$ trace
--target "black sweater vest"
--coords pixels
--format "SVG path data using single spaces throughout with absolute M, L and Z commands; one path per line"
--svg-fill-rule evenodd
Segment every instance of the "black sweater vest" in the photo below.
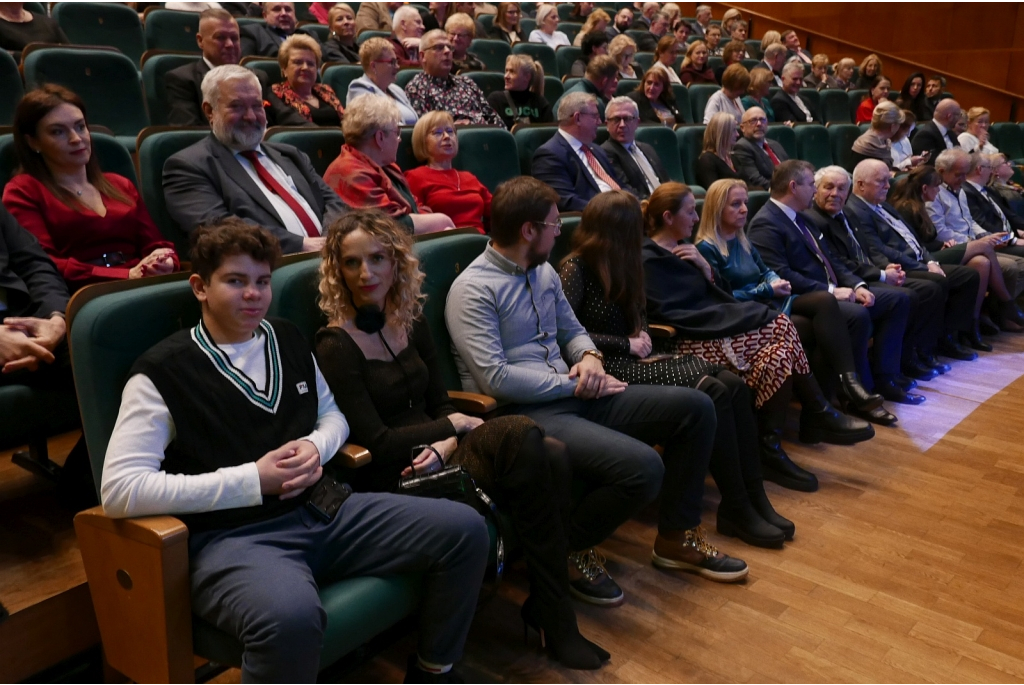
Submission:
M 166 450 L 161 469 L 168 473 L 195 475 L 256 461 L 268 452 L 312 432 L 319 417 L 315 367 L 309 346 L 296 327 L 286 320 L 274 319 L 263 322 L 267 369 L 267 388 L 255 388 L 250 380 L 232 367 L 226 354 L 218 349 L 203 326 L 180 331 L 153 347 L 135 362 L 130 374 L 144 373 L 159 391 L 173 419 L 176 435 Z M 179 516 L 192 531 L 235 527 L 275 517 L 305 502 L 305 495 L 282 501 L 276 496 L 264 495 L 262 505 Z

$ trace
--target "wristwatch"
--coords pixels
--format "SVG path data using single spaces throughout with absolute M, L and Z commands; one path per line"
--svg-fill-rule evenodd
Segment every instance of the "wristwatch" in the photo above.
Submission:
M 597 350 L 590 349 L 583 352 L 581 356 L 581 361 L 583 357 L 590 355 L 594 357 L 603 365 L 605 360 L 603 353 Z

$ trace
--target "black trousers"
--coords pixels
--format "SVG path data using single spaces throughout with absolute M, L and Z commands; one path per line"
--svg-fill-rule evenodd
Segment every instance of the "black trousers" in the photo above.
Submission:
M 900 373 L 903 342 L 910 311 L 910 296 L 898 289 L 872 290 L 876 300 L 870 308 L 857 303 L 839 301 L 839 307 L 845 318 L 862 384 L 869 390 L 874 387 L 874 375 L 880 380 L 893 378 Z M 869 362 L 868 341 L 872 336 L 874 340 Z
M 942 319 L 942 334 L 954 334 L 961 331 L 972 331 L 974 326 L 974 307 L 978 291 L 981 286 L 979 274 L 969 267 L 950 264 L 941 264 L 945 277 L 926 271 L 909 271 L 904 286 L 920 289 L 920 282 L 934 283 L 940 287 L 944 296 L 944 313 Z
M 906 361 L 915 349 L 925 354 L 931 354 L 943 332 L 944 314 L 947 292 L 940 284 L 931 280 L 919 278 L 913 279 L 907 278 L 901 287 L 880 283 L 871 283 L 870 290 L 877 295 L 881 291 L 892 291 L 905 294 L 910 300 L 910 312 L 902 350 L 902 358 Z

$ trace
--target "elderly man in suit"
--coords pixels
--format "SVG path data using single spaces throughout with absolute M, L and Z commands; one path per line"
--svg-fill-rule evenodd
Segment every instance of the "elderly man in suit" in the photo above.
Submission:
M 310 36 L 319 42 L 316 34 L 307 32 L 297 28 L 297 23 L 294 2 L 267 2 L 262 4 L 262 14 L 265 24 L 248 24 L 241 29 L 242 47 L 242 56 L 257 55 L 271 57 L 276 57 L 283 41 L 298 31 Z
M 748 185 L 752 189 L 769 190 L 774 169 L 789 159 L 787 154 L 781 144 L 766 137 L 768 123 L 766 113 L 760 107 L 751 107 L 744 112 L 740 125 L 742 136 L 734 145 L 731 156 L 736 172 Z
M 703 4 L 695 7 L 695 20 L 690 23 L 692 33 L 702 40 L 704 40 L 707 32 L 710 27 L 710 22 L 712 18 L 712 10 L 709 5 Z
M 606 109 L 606 119 L 610 138 L 601 147 L 607 154 L 616 173 L 625 180 L 640 199 L 646 199 L 662 184 L 670 180 L 655 149 L 649 144 L 635 141 L 635 136 L 639 120 L 639 113 L 637 103 L 629 97 L 622 96 L 611 99 Z
M 164 194 L 170 216 L 187 232 L 233 215 L 267 229 L 279 238 L 284 253 L 319 250 L 323 243 L 322 233 L 332 217 L 349 209 L 316 173 L 305 154 L 292 146 L 261 141 L 267 125 L 258 78 L 242 66 L 226 65 L 212 69 L 203 82 L 203 107 L 212 124 L 212 135 L 168 158 L 163 173 Z
M 604 150 L 593 143 L 600 122 L 597 99 L 588 93 L 577 92 L 567 94 L 560 99 L 557 112 L 559 128 L 549 141 L 535 151 L 532 162 L 532 175 L 555 190 L 559 197 L 558 208 L 559 212 L 583 211 L 590 199 L 601 192 L 619 189 L 630 190 L 625 180 L 616 173 Z
M 910 306 L 909 296 L 896 292 L 872 292 L 863 279 L 845 268 L 832 254 L 823 236 L 809 224 L 804 214 L 812 205 L 815 192 L 813 167 L 805 161 L 791 160 L 780 165 L 772 179 L 771 198 L 751 220 L 748 231 L 750 241 L 756 246 L 766 265 L 790 283 L 794 294 L 826 290 L 835 297 L 846 322 L 859 376 L 864 386 L 891 401 L 918 404 L 924 401 L 923 396 L 908 393 L 899 383 L 901 352 Z M 897 418 L 882 408 L 856 414 L 862 418 L 885 425 L 893 425 Z M 868 342 L 873 332 L 874 340 L 869 365 Z
M 650 16 L 650 26 L 646 33 L 640 36 L 636 39 L 637 49 L 644 52 L 652 52 L 656 51 L 657 45 L 661 38 L 668 34 L 671 28 L 671 20 L 666 13 L 660 11 Z M 633 28 L 636 29 L 635 23 Z
M 783 88 L 783 83 L 781 75 L 782 70 L 786 63 L 787 59 L 788 51 L 785 45 L 781 43 L 771 43 L 765 50 L 762 61 L 751 68 L 754 69 L 767 69 L 771 71 L 774 77 L 775 85 Z
M 921 155 L 927 151 L 930 155 L 930 164 L 935 164 L 939 154 L 948 149 L 959 148 L 959 142 L 953 130 L 960 116 L 961 108 L 958 102 L 951 98 L 947 98 L 936 105 L 932 120 L 918 124 L 913 133 L 911 139 L 912 150 L 914 155 Z
M 209 123 L 202 110 L 202 80 L 212 68 L 226 64 L 238 64 L 241 58 L 241 45 L 239 27 L 234 17 L 222 8 L 211 8 L 201 12 L 196 42 L 203 55 L 200 59 L 167 72 L 164 77 L 165 92 L 170 107 L 167 117 L 168 124 L 179 126 L 205 126 Z M 261 84 L 268 125 L 313 126 L 296 109 L 287 105 L 273 93 L 267 74 L 260 70 L 253 70 Z
M 823 120 L 816 106 L 801 96 L 798 91 L 803 87 L 804 69 L 800 63 L 791 62 L 784 65 L 782 72 L 782 91 L 778 92 L 771 100 L 771 106 L 774 111 L 776 122 L 813 123 L 823 124 Z
M 1010 245 L 1016 244 L 1019 238 L 1024 238 L 1024 219 L 1014 212 L 999 193 L 989 188 L 988 184 L 993 172 L 992 163 L 988 155 L 976 153 L 971 155 L 971 163 L 963 187 L 972 217 L 989 233 L 1008 233 Z

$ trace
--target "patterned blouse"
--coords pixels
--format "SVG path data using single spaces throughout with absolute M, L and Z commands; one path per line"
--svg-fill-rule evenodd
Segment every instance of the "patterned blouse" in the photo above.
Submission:
M 288 105 L 294 108 L 308 121 L 313 122 L 312 108 L 292 89 L 289 83 L 286 81 L 272 85 L 273 93 Z M 333 107 L 337 112 L 340 119 L 344 114 L 344 107 L 332 88 L 328 84 L 317 83 L 312 86 L 312 94 L 321 101 L 321 107 L 328 106 Z
M 450 75 L 446 78 L 434 77 L 423 72 L 412 79 L 405 89 L 413 107 L 420 116 L 432 111 L 448 111 L 456 121 L 467 120 L 472 124 L 504 125 L 500 117 L 487 101 L 481 89 L 468 77 L 457 75 Z

